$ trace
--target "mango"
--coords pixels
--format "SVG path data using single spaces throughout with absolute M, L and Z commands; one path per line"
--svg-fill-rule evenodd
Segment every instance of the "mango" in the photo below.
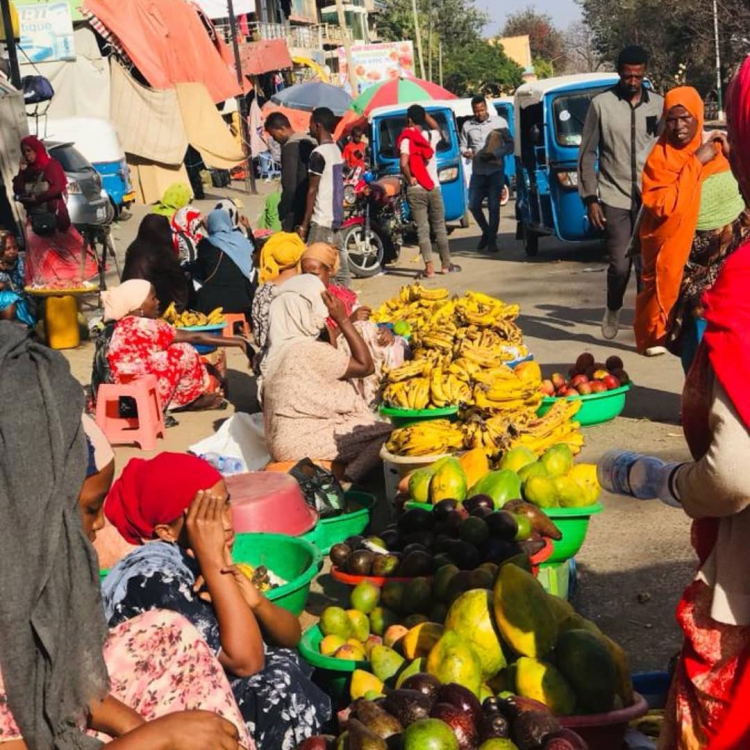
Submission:
M 459 750 L 459 742 L 451 727 L 439 719 L 431 718 L 425 718 L 417 721 L 409 725 L 405 730 L 401 739 L 401 750 Z
M 575 710 L 576 696 L 572 688 L 560 671 L 553 665 L 543 661 L 527 657 L 522 657 L 517 660 L 515 673 L 517 693 L 522 696 L 533 699 L 545 704 L 555 715 L 564 716 L 573 714 Z
M 372 649 L 370 656 L 371 669 L 377 678 L 385 682 L 398 673 L 405 663 L 405 659 L 393 649 L 384 645 L 375 645 Z
M 404 626 L 399 624 L 393 624 L 384 632 L 383 641 L 384 645 L 392 647 L 405 636 L 409 629 Z
M 480 494 L 487 495 L 492 498 L 496 509 L 500 509 L 509 500 L 521 498 L 521 482 L 518 476 L 515 472 L 506 469 L 490 472 L 477 482 L 468 492 L 468 496 L 472 496 Z
M 488 456 L 484 448 L 475 448 L 466 452 L 458 459 L 466 477 L 467 486 L 471 487 L 484 476 L 489 473 L 491 469 Z
M 557 666 L 575 691 L 578 711 L 582 713 L 601 713 L 610 711 L 614 708 L 618 678 L 614 660 L 601 636 L 586 630 L 570 630 L 561 634 L 555 648 Z
M 596 464 L 589 464 L 581 463 L 573 466 L 566 476 L 574 481 L 583 489 L 586 500 L 585 505 L 594 505 L 599 499 L 602 489 L 598 480 Z
M 450 458 L 444 461 L 441 466 L 433 473 L 429 487 L 429 496 L 431 504 L 436 504 L 442 500 L 450 498 L 462 503 L 466 496 L 467 486 L 466 476 L 457 459 Z
M 557 640 L 558 628 L 554 612 L 548 600 L 548 595 L 533 575 L 513 564 L 502 565 L 495 582 L 493 603 L 496 624 L 505 642 L 520 655 L 543 659 L 553 648 Z
M 382 637 L 375 635 L 370 635 L 365 642 L 364 645 L 365 652 L 368 659 L 369 660 L 372 649 L 377 645 L 382 645 Z
M 584 507 L 589 504 L 584 490 L 581 486 L 568 476 L 554 478 L 554 482 L 560 507 L 567 508 L 573 508 Z
M 410 660 L 428 656 L 430 652 L 442 635 L 445 629 L 443 625 L 433 622 L 422 622 L 409 630 L 401 641 L 401 647 L 406 658 Z
M 425 468 L 414 471 L 409 475 L 408 488 L 408 492 L 411 499 L 417 502 L 424 503 L 430 502 L 429 491 L 433 472 L 431 468 Z
M 351 637 L 353 631 L 351 621 L 344 609 L 339 607 L 328 607 L 323 611 L 320 621 L 320 629 L 324 636 L 331 635 L 339 635 L 345 640 Z
M 532 475 L 526 479 L 523 485 L 523 494 L 526 501 L 542 508 L 548 508 L 559 507 L 558 493 L 554 478 L 547 476 Z
M 535 453 L 525 446 L 518 446 L 505 452 L 497 466 L 498 469 L 507 469 L 517 473 L 526 466 L 537 462 L 537 457 Z
M 351 629 L 352 637 L 364 644 L 370 634 L 370 623 L 367 615 L 360 611 L 355 609 L 350 609 L 345 611 L 351 623 Z
M 554 477 L 566 475 L 572 468 L 574 459 L 573 454 L 569 446 L 565 443 L 559 443 L 549 448 L 541 457 L 540 461 L 547 470 L 550 476 Z
M 506 666 L 506 660 L 503 652 L 499 633 L 494 622 L 493 595 L 490 591 L 482 589 L 472 589 L 461 594 L 450 606 L 445 622 L 445 627 L 455 632 L 471 644 L 481 663 L 482 675 L 484 679 L 491 678 L 500 670 Z
M 380 588 L 369 581 L 362 581 L 355 586 L 350 595 L 350 602 L 351 608 L 355 609 L 367 615 L 369 615 L 377 606 L 379 602 L 381 593 Z
M 367 671 L 356 669 L 352 672 L 350 683 L 350 697 L 352 701 L 362 698 L 369 692 L 376 692 L 382 694 L 384 687 L 384 683 L 373 674 Z
M 455 632 L 450 630 L 445 630 L 439 641 L 434 646 L 427 658 L 426 671 L 444 683 L 456 683 L 464 686 L 478 696 L 482 685 L 482 669 L 480 660 L 472 646 Z
M 535 360 L 530 360 L 519 363 L 514 369 L 514 374 L 520 379 L 525 382 L 537 383 L 541 384 L 542 380 L 542 373 L 540 365 Z
M 347 642 L 335 652 L 334 657 L 337 659 L 352 661 L 366 661 L 366 655 L 362 644 L 355 641 L 353 642 Z
M 382 637 L 387 629 L 392 625 L 398 622 L 398 615 L 385 607 L 378 606 L 370 612 L 369 616 L 371 633 Z
M 420 658 L 408 663 L 401 671 L 398 675 L 395 685 L 396 689 L 400 688 L 405 680 L 414 674 L 421 673 L 426 670 L 426 658 Z
M 320 647 L 320 653 L 325 656 L 332 656 L 339 648 L 345 644 L 345 639 L 337 635 L 328 635 L 321 640 Z

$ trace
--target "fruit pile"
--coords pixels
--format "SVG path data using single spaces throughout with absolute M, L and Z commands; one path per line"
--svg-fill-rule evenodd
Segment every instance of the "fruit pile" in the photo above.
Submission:
M 630 383 L 629 375 L 624 369 L 623 360 L 618 356 L 609 356 L 604 364 L 597 362 L 591 353 L 585 352 L 578 356 L 575 364 L 569 370 L 567 379 L 560 373 L 553 373 L 549 378 L 542 381 L 540 388 L 541 393 L 546 396 L 563 397 L 586 395 L 613 390 Z
M 199 311 L 186 310 L 181 313 L 177 313 L 174 302 L 168 306 L 161 318 L 178 328 L 182 328 L 198 326 L 220 325 L 225 323 L 222 307 L 215 308 L 207 315 Z
M 261 592 L 266 592 L 285 584 L 286 582 L 271 572 L 263 565 L 255 567 L 247 563 L 240 562 L 235 564 L 235 567 L 241 571 Z

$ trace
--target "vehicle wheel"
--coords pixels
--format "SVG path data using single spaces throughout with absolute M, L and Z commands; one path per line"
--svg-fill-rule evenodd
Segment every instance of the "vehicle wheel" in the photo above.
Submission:
M 539 235 L 525 227 L 523 228 L 523 237 L 524 249 L 527 256 L 532 257 L 536 256 L 538 253 L 538 249 Z
M 354 225 L 342 231 L 342 244 L 347 253 L 350 271 L 356 278 L 367 278 L 378 274 L 381 270 L 385 252 L 384 242 L 378 232 L 371 226 L 369 238 L 365 236 L 365 225 Z
M 470 227 L 470 214 L 468 210 L 467 210 L 462 217 L 460 222 L 460 226 L 463 230 Z M 501 205 L 505 205 L 502 202 Z
M 510 199 L 510 192 L 509 185 L 505 184 L 502 190 L 500 200 L 500 206 L 503 207 L 507 205 Z
M 121 207 L 116 204 L 115 203 L 111 196 L 110 196 L 109 200 L 114 212 L 113 221 L 119 221 L 121 213 Z

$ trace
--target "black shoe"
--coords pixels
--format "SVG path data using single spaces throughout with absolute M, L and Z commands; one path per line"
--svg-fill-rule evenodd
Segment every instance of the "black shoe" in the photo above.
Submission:
M 492 242 L 488 244 L 487 248 L 488 252 L 492 253 L 496 253 L 499 252 L 499 248 L 496 243 L 497 242 Z
M 477 250 L 481 251 L 487 248 L 489 244 L 489 240 L 486 234 L 483 233 L 479 242 L 477 246 Z

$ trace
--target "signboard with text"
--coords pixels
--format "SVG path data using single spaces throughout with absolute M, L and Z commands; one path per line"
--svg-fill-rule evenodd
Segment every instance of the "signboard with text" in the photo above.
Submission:
M 75 61 L 75 52 L 72 17 L 69 4 L 65 1 L 43 4 L 17 5 L 20 28 L 20 47 L 28 58 L 34 63 L 54 61 Z
M 394 42 L 373 44 L 353 45 L 351 49 L 353 66 L 358 89 L 353 95 L 360 93 L 369 86 L 387 81 L 405 75 L 413 76 L 414 60 L 413 45 L 411 41 Z M 349 81 L 348 68 L 344 48 L 338 48 L 339 68 L 342 84 L 347 86 Z

